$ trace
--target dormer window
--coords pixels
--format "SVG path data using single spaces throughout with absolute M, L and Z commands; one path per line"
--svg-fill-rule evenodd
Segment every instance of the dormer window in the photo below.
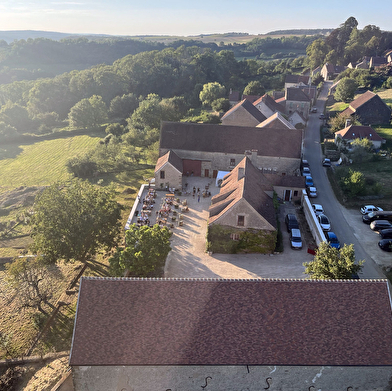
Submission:
M 245 218 L 245 216 L 243 215 L 238 215 L 237 218 L 237 226 L 244 226 Z

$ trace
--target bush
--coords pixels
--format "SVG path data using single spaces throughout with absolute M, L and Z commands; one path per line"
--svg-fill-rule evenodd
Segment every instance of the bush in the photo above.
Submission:
M 98 170 L 98 166 L 96 162 L 92 160 L 91 155 L 87 154 L 83 156 L 79 156 L 72 158 L 67 161 L 66 166 L 69 172 L 73 174 L 75 177 L 84 178 L 92 177 Z

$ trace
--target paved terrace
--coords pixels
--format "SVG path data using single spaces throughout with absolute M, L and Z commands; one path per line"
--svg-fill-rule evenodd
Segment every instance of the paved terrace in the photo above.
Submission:
M 196 177 L 184 177 L 184 185 L 188 183 L 187 188 L 190 194 L 180 196 L 180 202 L 187 200 L 189 211 L 183 214 L 183 226 L 178 226 L 178 217 L 174 225 L 171 241 L 172 250 L 168 256 L 165 268 L 165 277 L 170 278 L 239 278 L 243 279 L 258 278 L 306 278 L 302 263 L 311 261 L 313 256 L 307 253 L 307 247 L 305 242 L 302 250 L 292 250 L 289 245 L 288 233 L 286 232 L 283 220 L 284 213 L 296 211 L 294 206 L 290 202 L 281 206 L 280 217 L 285 248 L 284 253 L 271 255 L 253 254 L 217 254 L 207 255 L 206 250 L 206 241 L 208 210 L 213 195 L 219 193 L 219 188 L 215 184 L 215 179 Z M 167 191 L 157 190 L 154 206 L 151 213 L 151 225 L 156 223 L 156 212 L 159 211 L 162 199 L 166 197 Z M 201 198 L 199 202 L 197 195 L 192 196 L 193 187 L 203 190 L 208 185 L 212 197 Z M 143 200 L 148 190 L 147 184 L 140 192 L 140 200 Z M 141 203 L 137 203 L 131 211 L 141 210 Z M 128 223 L 136 223 L 136 217 L 132 217 Z

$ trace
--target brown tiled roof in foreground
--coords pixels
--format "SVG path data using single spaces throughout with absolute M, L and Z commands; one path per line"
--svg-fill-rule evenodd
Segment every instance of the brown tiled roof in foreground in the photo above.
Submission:
M 250 280 L 189 279 L 140 279 L 82 278 L 69 365 L 275 365 L 377 366 L 392 365 L 392 318 L 387 280 L 296 280 L 272 279 Z

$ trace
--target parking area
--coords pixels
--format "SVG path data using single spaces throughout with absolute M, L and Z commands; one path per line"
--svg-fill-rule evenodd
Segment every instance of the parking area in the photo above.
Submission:
M 343 209 L 344 216 L 351 227 L 356 238 L 360 241 L 362 246 L 373 260 L 378 265 L 382 267 L 392 267 L 392 253 L 381 250 L 378 245 L 378 241 L 380 240 L 378 233 L 371 230 L 369 225 L 362 222 L 362 216 L 359 210 L 354 210 L 341 208 Z
M 184 226 L 174 226 L 172 240 L 172 250 L 169 254 L 165 269 L 165 277 L 170 278 L 234 278 L 241 279 L 264 278 L 305 278 L 303 262 L 310 262 L 314 257 L 307 252 L 307 246 L 311 241 L 305 233 L 304 246 L 302 250 L 291 250 L 289 243 L 289 238 L 284 221 L 285 214 L 299 209 L 290 203 L 281 205 L 280 216 L 284 246 L 284 251 L 279 254 L 264 255 L 260 254 L 217 254 L 207 255 L 206 250 L 206 241 L 208 210 L 212 198 L 201 198 L 199 203 L 192 195 L 180 196 L 181 200 L 186 198 L 189 210 L 183 217 Z M 211 179 L 188 177 L 188 189 L 194 187 L 202 189 L 208 184 L 212 196 L 218 193 L 219 189 Z

